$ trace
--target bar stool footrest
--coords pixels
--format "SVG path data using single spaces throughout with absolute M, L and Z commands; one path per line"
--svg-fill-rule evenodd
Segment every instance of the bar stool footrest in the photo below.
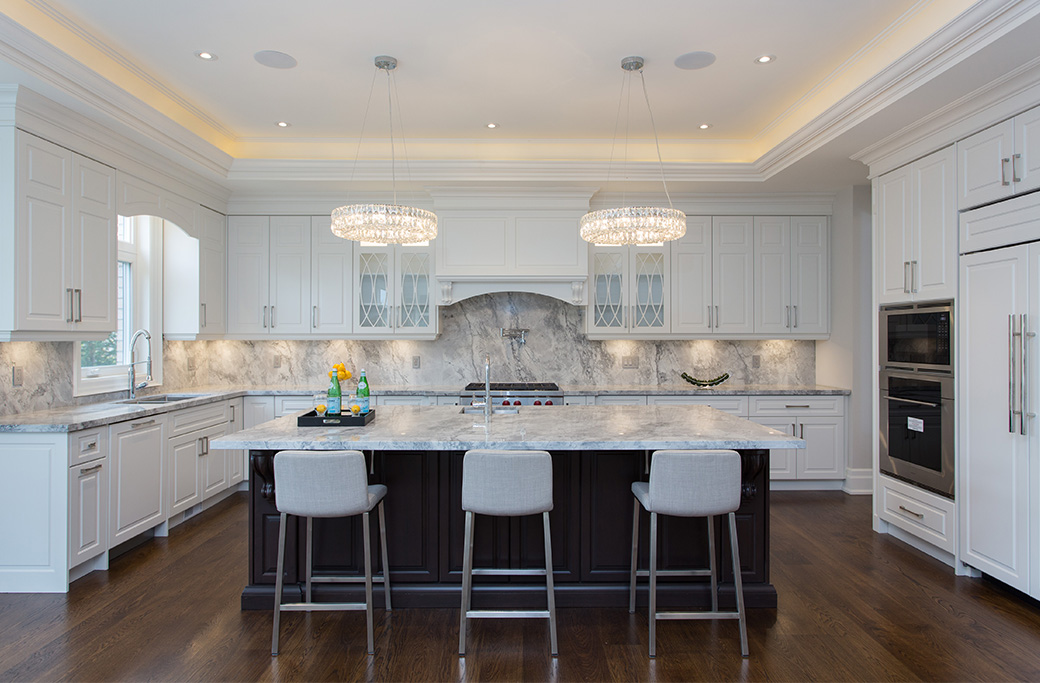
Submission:
M 466 612 L 466 618 L 542 618 L 549 619 L 551 613 L 547 610 L 533 611 L 535 610 L 470 610 Z
M 282 612 L 293 611 L 362 611 L 367 609 L 366 603 L 286 603 L 279 606 L 278 610 Z
M 674 611 L 672 612 L 657 612 L 654 619 L 661 620 L 678 620 L 701 619 L 705 620 L 724 619 L 740 619 L 739 612 L 716 612 L 694 611 L 688 612 Z
M 711 576 L 711 569 L 697 569 L 677 570 L 679 569 L 663 570 L 658 569 L 656 572 L 657 577 L 666 576 L 696 577 L 699 576 Z M 649 577 L 649 569 L 641 569 L 636 572 L 637 577 Z
M 331 576 L 311 577 L 311 584 L 321 583 L 325 584 L 342 583 L 365 583 L 366 577 L 362 575 L 358 576 Z M 385 583 L 385 576 L 381 575 L 373 575 L 372 580 L 373 583 Z
M 471 570 L 471 575 L 476 576 L 546 576 L 546 569 L 515 569 L 493 568 L 475 568 Z

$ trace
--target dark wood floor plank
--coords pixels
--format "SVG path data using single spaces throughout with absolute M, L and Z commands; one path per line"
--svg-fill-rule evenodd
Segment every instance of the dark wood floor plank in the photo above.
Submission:
M 955 577 L 951 569 L 895 540 L 870 531 L 870 499 L 833 492 L 779 492 L 772 495 L 772 573 L 780 597 L 778 610 L 751 610 L 748 624 L 751 658 L 741 659 L 736 622 L 661 622 L 658 626 L 658 658 L 648 658 L 648 620 L 645 607 L 632 616 L 625 609 L 559 610 L 559 658 L 550 657 L 547 624 L 541 620 L 471 621 L 467 657 L 457 656 L 458 609 L 376 611 L 376 656 L 366 655 L 364 613 L 285 614 L 280 657 L 270 657 L 271 613 L 240 611 L 239 594 L 246 581 L 246 506 L 240 495 L 174 528 L 169 538 L 152 539 L 114 560 L 108 572 L 96 572 L 76 582 L 67 595 L 0 595 L 0 681 L 47 680 L 265 681 L 287 680 L 676 681 L 709 680 L 827 681 L 832 680 L 1040 680 L 1040 605 L 996 582 Z

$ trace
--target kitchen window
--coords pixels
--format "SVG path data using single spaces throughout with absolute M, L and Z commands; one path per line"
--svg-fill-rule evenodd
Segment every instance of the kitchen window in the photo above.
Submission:
M 153 384 L 161 383 L 161 365 L 162 347 L 160 323 L 162 310 L 156 302 L 161 300 L 160 282 L 161 270 L 155 264 L 161 263 L 161 220 L 150 217 L 130 217 L 118 216 L 117 221 L 118 245 L 117 270 L 117 329 L 105 340 L 77 342 L 74 351 L 74 395 L 79 396 L 127 390 L 128 385 L 129 343 L 135 330 L 145 328 L 152 334 Z M 147 340 L 140 339 L 136 350 L 138 359 L 147 358 Z

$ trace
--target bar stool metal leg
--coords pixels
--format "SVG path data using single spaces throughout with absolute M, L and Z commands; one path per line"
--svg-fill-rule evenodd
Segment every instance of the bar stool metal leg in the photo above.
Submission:
M 735 512 L 728 513 L 730 539 L 735 587 L 741 645 L 741 652 L 743 657 L 749 657 L 744 601 L 737 535 L 736 531 Z
M 650 540 L 649 601 L 649 657 L 656 657 L 656 623 L 657 619 L 656 600 L 657 560 L 657 513 L 651 511 L 650 518 Z
M 385 611 L 392 611 L 391 601 L 390 580 L 390 573 L 388 559 L 386 529 L 383 501 L 378 504 L 378 514 L 380 531 L 381 547 L 382 580 L 385 598 Z
M 276 583 L 274 602 L 272 645 L 272 656 L 278 656 L 280 625 L 280 617 L 283 587 L 285 544 L 287 520 L 287 514 L 283 512 L 280 516 Z
M 629 613 L 634 613 L 636 605 L 636 590 L 637 574 L 638 552 L 638 544 L 640 513 L 641 504 L 638 499 L 634 499 L 633 518 L 632 545 L 631 553 Z
M 714 516 L 707 516 L 708 532 L 709 562 L 711 585 L 712 612 L 718 612 L 718 578 L 716 562 L 715 545 L 715 537 Z
M 472 563 L 474 513 L 467 510 L 465 518 L 464 545 L 464 561 L 462 585 L 462 595 L 459 642 L 459 655 L 465 655 L 466 643 L 467 615 L 470 609 L 470 604 L 472 581 Z
M 306 602 L 312 602 L 312 578 L 313 572 L 312 568 L 313 556 L 313 547 L 312 543 L 313 535 L 313 517 L 306 517 Z
M 543 518 L 545 553 L 546 581 L 548 603 L 551 649 L 551 653 L 554 657 L 558 655 L 556 618 L 556 610 L 554 592 L 554 584 L 550 529 L 549 512 L 543 512 Z
M 365 588 L 366 600 L 367 648 L 368 654 L 374 654 L 373 596 L 372 564 L 371 551 L 371 534 L 369 512 L 363 513 L 363 541 L 365 557 Z

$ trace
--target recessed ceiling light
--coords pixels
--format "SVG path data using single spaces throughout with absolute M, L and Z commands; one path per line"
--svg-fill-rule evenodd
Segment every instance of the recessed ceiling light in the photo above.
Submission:
M 285 121 L 280 121 L 275 124 L 279 127 L 286 128 L 291 126 L 291 124 Z
M 486 127 L 490 129 L 492 129 L 497 128 L 497 124 L 492 122 L 490 123 L 488 123 Z
M 273 50 L 263 50 L 254 54 L 254 59 L 260 64 L 271 68 L 280 69 L 290 69 L 296 67 L 298 63 L 296 59 L 290 55 L 285 53 Z
M 710 66 L 716 61 L 716 57 L 713 53 L 704 51 L 696 51 L 681 55 L 674 60 L 674 64 L 678 68 L 686 70 L 695 70 L 704 68 Z
M 194 53 L 197 57 L 203 60 L 208 61 L 214 61 L 218 59 L 217 55 L 210 52 L 204 51 L 199 51 Z
M 755 58 L 755 63 L 760 64 L 766 64 L 771 63 L 776 60 L 776 56 L 767 54 Z
M 703 130 L 704 130 L 708 129 L 712 127 L 712 124 L 708 123 L 702 123 L 704 124 L 700 124 L 699 128 Z

